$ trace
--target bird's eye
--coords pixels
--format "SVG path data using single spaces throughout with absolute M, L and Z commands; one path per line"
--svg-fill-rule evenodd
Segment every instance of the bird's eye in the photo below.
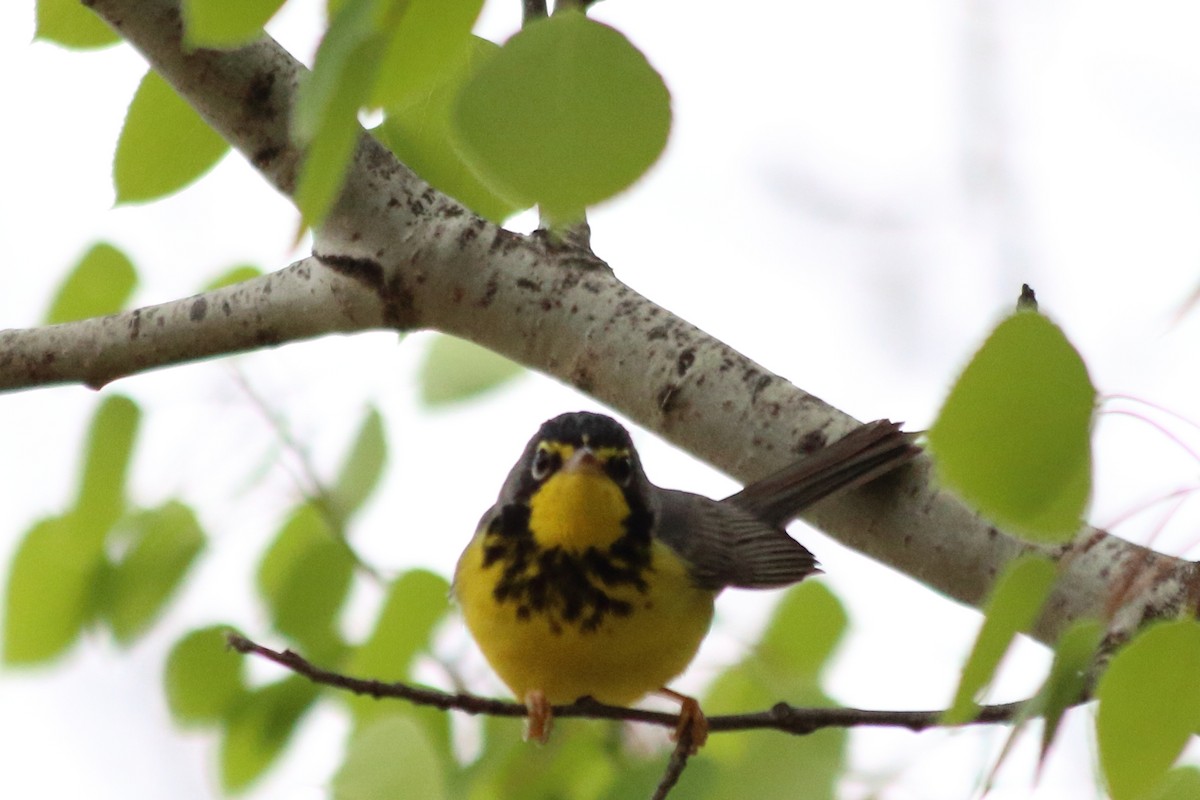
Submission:
M 542 480 L 549 476 L 558 466 L 560 459 L 557 454 L 549 450 L 540 448 L 535 452 L 531 468 L 531 475 L 536 480 Z
M 632 462 L 630 456 L 626 455 L 617 455 L 609 458 L 605 464 L 605 470 L 615 483 L 623 487 L 628 485 L 632 476 Z

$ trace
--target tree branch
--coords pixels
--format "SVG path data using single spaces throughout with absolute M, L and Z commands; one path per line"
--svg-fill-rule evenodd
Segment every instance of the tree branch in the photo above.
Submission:
M 316 335 L 384 326 L 402 330 L 430 328 L 466 338 L 573 385 L 743 482 L 767 475 L 854 426 L 854 420 L 634 292 L 588 254 L 502 230 L 427 185 L 375 140 L 363 133 L 339 202 L 315 237 L 315 257 L 256 281 L 128 314 L 41 329 L 0 332 L 0 388 L 20 388 L 74 380 L 93 386 L 149 368 Z M 301 149 L 288 137 L 288 118 L 304 68 L 269 37 L 234 52 L 183 49 L 178 0 L 87 0 L 94 10 L 146 56 L 153 67 L 282 192 L 292 191 Z M 1033 547 L 997 530 L 933 484 L 927 458 L 861 490 L 820 502 L 804 518 L 843 543 L 967 604 L 980 606 L 1006 562 Z M 1049 644 L 1072 622 L 1088 616 L 1108 620 L 1113 641 L 1125 637 L 1147 619 L 1194 612 L 1200 592 L 1196 564 L 1160 555 L 1089 526 L 1069 546 L 1040 549 L 1061 565 L 1061 579 L 1031 634 Z
M 474 715 L 525 717 L 529 712 L 524 704 L 482 697 L 462 692 L 452 693 L 404 683 L 355 678 L 318 667 L 291 650 L 275 651 L 232 631 L 227 637 L 230 647 L 240 653 L 259 656 L 282 666 L 319 684 L 378 699 L 392 698 L 446 710 L 455 710 Z M 866 726 L 903 728 L 917 733 L 935 727 L 946 727 L 941 721 L 944 710 L 914 711 L 871 710 L 843 707 L 796 707 L 782 702 L 765 711 L 707 717 L 710 733 L 752 730 L 775 730 L 794 735 L 806 735 L 825 728 L 849 728 Z M 555 718 L 579 718 L 638 722 L 675 730 L 679 722 L 677 714 L 601 704 L 588 698 L 573 703 L 552 706 Z M 962 726 L 1013 722 L 1026 702 L 1021 702 L 982 706 L 977 716 Z

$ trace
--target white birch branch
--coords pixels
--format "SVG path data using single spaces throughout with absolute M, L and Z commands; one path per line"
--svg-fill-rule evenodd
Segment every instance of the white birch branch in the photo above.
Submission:
M 485 221 L 424 183 L 373 139 L 363 135 L 338 206 L 315 237 L 315 256 L 255 281 L 139 311 L 47 328 L 0 332 L 0 390 L 78 381 L 94 387 L 141 370 L 323 334 L 386 327 L 402 330 L 429 328 L 464 337 L 577 387 L 743 482 L 765 475 L 849 429 L 855 421 L 633 291 L 579 251 L 550 248 L 541 237 L 516 235 Z M 288 135 L 288 117 L 304 68 L 270 38 L 232 52 L 182 49 L 179 8 L 174 0 L 85 0 L 282 192 L 291 193 L 301 152 Z M 925 460 L 859 491 L 823 502 L 805 518 L 845 544 L 965 603 L 979 607 L 1005 563 L 1029 547 L 981 520 L 931 483 L 929 462 Z M 1050 644 L 1072 620 L 1090 616 L 1110 619 L 1112 636 L 1120 638 L 1147 619 L 1194 611 L 1200 589 L 1195 564 L 1149 551 L 1089 527 L 1069 546 L 1046 551 L 1062 564 L 1062 578 L 1032 636 Z

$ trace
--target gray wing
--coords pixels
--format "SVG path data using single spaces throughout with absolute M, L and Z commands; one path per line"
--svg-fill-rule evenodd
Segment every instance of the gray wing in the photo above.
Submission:
M 738 506 L 694 494 L 672 490 L 660 490 L 659 518 L 655 535 L 679 555 L 688 565 L 689 572 L 698 586 L 715 591 L 731 586 L 742 588 L 774 588 L 792 584 L 819 570 L 811 552 L 780 528 L 763 521 Z
M 920 452 L 911 435 L 901 432 L 899 424 L 880 420 L 867 424 L 720 502 L 685 492 L 662 490 L 657 536 L 688 562 L 693 579 L 702 587 L 717 590 L 727 586 L 750 588 L 771 588 L 792 584 L 819 570 L 812 554 L 787 534 L 783 526 L 810 505 L 834 493 L 863 485 L 911 460 Z

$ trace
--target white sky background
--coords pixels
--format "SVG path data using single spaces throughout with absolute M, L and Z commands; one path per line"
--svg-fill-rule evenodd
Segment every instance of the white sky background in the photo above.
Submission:
M 591 214 L 596 251 L 633 287 L 807 389 L 864 420 L 888 415 L 918 429 L 930 423 L 949 383 L 1026 281 L 1080 349 L 1101 391 L 1130 393 L 1198 417 L 1200 319 L 1174 317 L 1200 281 L 1200 10 L 1191 2 L 889 2 L 753 4 L 608 0 L 595 10 L 643 48 L 672 90 L 675 120 L 667 155 L 636 188 Z M 126 653 L 96 635 L 51 669 L 0 674 L 0 797 L 197 798 L 217 796 L 215 735 L 179 732 L 170 724 L 159 686 L 165 650 L 185 629 L 224 620 L 271 641 L 250 586 L 259 553 L 297 492 L 278 459 L 276 438 L 239 383 L 241 375 L 281 414 L 327 476 L 333 473 L 368 402 L 384 409 L 392 470 L 353 533 L 360 550 L 387 571 L 421 564 L 446 575 L 527 437 L 548 415 L 597 404 L 534 374 L 479 403 L 428 413 L 415 400 L 415 373 L 425 338 L 377 333 L 329 339 L 133 377 L 105 389 L 141 400 L 145 414 L 134 465 L 133 493 L 145 505 L 179 494 L 198 508 L 212 541 L 199 568 L 154 634 Z M 235 154 L 200 184 L 162 203 L 113 210 L 109 166 L 121 119 L 145 65 L 127 46 L 83 55 L 31 44 L 33 2 L 0 3 L 0 328 L 37 325 L 64 270 L 95 240 L 108 239 L 131 254 L 142 275 L 136 305 L 175 300 L 239 261 L 274 269 L 293 260 L 294 212 Z M 945 706 L 979 617 L 808 530 L 801 531 L 852 614 L 854 630 L 826 681 L 836 699 L 861 707 L 929 708 Z M 99 398 L 77 386 L 0 397 L 0 565 L 33 519 L 62 509 L 74 488 L 79 440 Z M 968 798 L 1006 733 L 856 733 L 845 798 Z M 1106 526 L 1137 505 L 1195 481 L 1196 463 L 1158 432 L 1125 416 L 1099 421 L 1094 522 Z M 345 728 L 329 703 L 309 718 L 286 759 L 250 796 L 256 798 L 322 798 Z M 1078 797 L 1093 785 L 1094 747 L 1077 717 L 1033 791 L 1031 747 L 1022 748 L 1002 773 L 993 799 Z M 718 665 L 740 657 L 773 600 L 770 594 L 730 593 L 722 598 L 714 634 L 680 687 L 695 690 Z M 652 480 L 721 497 L 734 484 L 645 433 L 635 433 Z M 1187 505 L 1163 527 L 1162 507 L 1118 526 L 1118 534 L 1196 558 L 1196 509 Z M 314 51 L 315 0 L 288 12 L 271 30 L 306 62 Z M 996 699 L 1016 699 L 1033 688 L 1045 655 L 1025 644 Z M 515 29 L 519 1 L 490 0 L 479 32 L 499 40 Z M 501 691 L 458 631 L 447 646 L 464 654 L 478 691 Z M 374 597 L 360 591 L 345 624 L 355 632 L 368 623 Z M 1195 446 L 1200 434 L 1168 419 Z

